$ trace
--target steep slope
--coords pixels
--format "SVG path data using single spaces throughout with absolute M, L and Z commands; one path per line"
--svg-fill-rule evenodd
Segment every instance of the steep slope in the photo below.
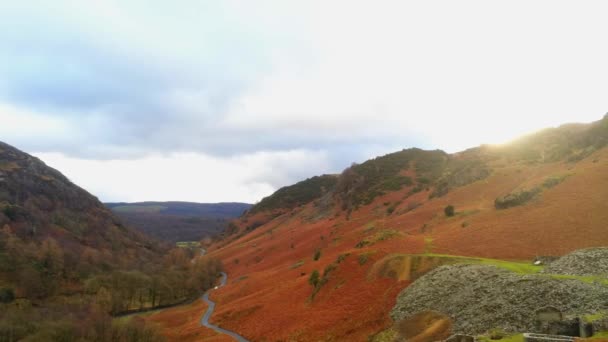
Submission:
M 207 257 L 192 261 L 185 250 L 171 250 L 138 232 L 127 227 L 93 196 L 72 183 L 58 171 L 46 166 L 43 162 L 4 143 L 0 143 L 0 340 L 57 341 L 93 340 L 99 341 L 128 340 L 159 341 L 163 338 L 141 323 L 127 324 L 112 323 L 110 315 L 179 303 L 197 296 L 201 291 L 212 286 L 221 267 L 219 263 Z
M 141 202 L 137 203 L 105 203 L 109 208 L 128 225 L 154 237 L 171 242 L 186 241 L 197 241 L 217 235 L 225 230 L 230 220 L 240 216 L 252 206 L 244 203 L 202 203 L 180 202 Z
M 106 209 L 96 198 L 72 183 L 59 172 L 47 166 L 38 159 L 0 142 L 0 225 L 7 231 L 13 233 L 19 238 L 40 241 L 50 237 L 77 255 L 87 247 L 102 251 L 125 251 L 133 254 L 134 258 L 144 260 L 148 258 L 155 247 L 149 239 L 133 230 L 127 228 Z M 108 255 L 107 263 L 112 264 L 114 256 Z
M 392 324 L 389 314 L 398 294 L 420 275 L 436 266 L 433 258 L 438 255 L 470 256 L 523 261 L 519 263 L 482 259 L 509 268 L 523 268 L 539 255 L 562 255 L 580 248 L 608 245 L 608 231 L 605 226 L 608 221 L 608 150 L 608 116 L 598 122 L 582 125 L 567 125 L 542 131 L 501 146 L 484 146 L 453 154 L 415 149 L 404 150 L 352 166 L 338 176 L 334 187 L 319 193 L 305 204 L 273 206 L 271 210 L 254 210 L 234 223 L 234 235 L 212 248 L 210 253 L 224 261 L 233 283 L 213 294 L 218 304 L 216 323 L 256 341 L 290 340 L 294 341 L 341 340 L 363 341 Z M 455 209 L 453 215 L 446 215 L 445 208 L 451 204 Z M 420 258 L 404 258 L 403 255 L 418 255 Z M 281 193 L 291 190 L 288 186 Z

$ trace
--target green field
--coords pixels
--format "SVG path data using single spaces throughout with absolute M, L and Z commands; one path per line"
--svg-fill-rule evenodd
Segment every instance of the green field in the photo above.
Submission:
M 427 253 L 422 255 L 426 256 L 439 257 L 453 259 L 459 262 L 464 263 L 472 264 L 491 265 L 517 273 L 522 274 L 530 274 L 537 273 L 544 268 L 543 267 L 534 265 L 530 262 L 513 261 L 509 261 L 494 259 L 471 257 L 449 255 L 441 254 Z

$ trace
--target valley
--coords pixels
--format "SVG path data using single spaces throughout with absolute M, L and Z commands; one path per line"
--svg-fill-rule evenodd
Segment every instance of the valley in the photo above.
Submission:
M 40 326 L 31 327 L 11 320 L 20 311 L 26 317 L 39 317 L 41 307 L 56 312 L 94 312 L 105 320 L 117 335 L 136 328 L 139 340 L 222 341 L 231 339 L 255 341 L 365 341 L 445 339 L 455 333 L 486 337 L 495 333 L 507 338 L 526 332 L 568 332 L 586 316 L 585 326 L 599 334 L 608 327 L 604 319 L 608 309 L 597 297 L 608 291 L 608 268 L 602 263 L 604 250 L 584 249 L 608 245 L 606 202 L 608 195 L 608 116 L 587 126 L 562 126 L 530 135 L 503 146 L 483 146 L 458 153 L 406 149 L 350 166 L 341 174 L 314 177 L 279 190 L 228 223 L 222 233 L 193 242 L 180 241 L 174 249 L 127 227 L 96 199 L 36 159 L 7 145 L 1 145 L 2 254 L 2 299 L 10 315 L 0 315 L 1 336 L 77 336 L 75 318 L 47 317 Z M 198 204 L 149 202 L 136 204 L 108 204 L 118 215 L 153 215 L 145 219 L 153 222 L 163 215 L 192 215 Z M 538 328 L 535 311 L 557 306 L 561 319 L 544 328 Z M 179 230 L 160 219 L 154 224 L 179 237 Z M 104 341 L 113 337 L 102 334 L 94 339 Z M 110 318 L 134 313 L 122 319 Z M 91 326 L 85 334 L 97 331 Z
M 138 203 L 104 203 L 108 208 L 126 224 L 158 239 L 174 243 L 182 241 L 200 241 L 204 239 L 209 239 L 225 230 L 230 220 L 240 216 L 252 206 L 244 203 L 214 203 L 168 202 L 140 202 Z
M 608 63 L 606 1 L 452 1 L 247 0 L 103 1 L 0 1 L 0 342 L 608 342 Z

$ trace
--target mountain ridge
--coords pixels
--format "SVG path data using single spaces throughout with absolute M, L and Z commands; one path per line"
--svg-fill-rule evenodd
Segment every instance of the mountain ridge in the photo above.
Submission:
M 313 182 L 301 182 L 293 186 L 310 185 L 304 192 L 316 194 L 305 204 L 283 199 L 293 188 L 287 187 L 271 196 L 279 204 L 267 210 L 252 210 L 234 221 L 223 238 L 209 249 L 209 253 L 223 261 L 234 282 L 217 296 L 225 303 L 217 313 L 220 325 L 254 339 L 285 340 L 366 340 L 393 324 L 388 314 L 393 306 L 398 293 L 414 281 L 410 271 L 416 269 L 427 270 L 434 255 L 459 256 L 454 260 L 471 260 L 466 258 L 486 258 L 502 265 L 514 259 L 518 265 L 531 264 L 536 256 L 559 256 L 581 248 L 608 245 L 608 234 L 603 223 L 607 221 L 608 175 L 608 115 L 591 124 L 567 125 L 540 131 L 501 145 L 484 145 L 456 153 L 408 149 L 375 158 L 348 168 L 338 176 L 332 190 L 323 191 Z M 418 259 L 404 258 L 400 255 L 418 255 Z M 445 209 L 451 205 L 452 213 Z

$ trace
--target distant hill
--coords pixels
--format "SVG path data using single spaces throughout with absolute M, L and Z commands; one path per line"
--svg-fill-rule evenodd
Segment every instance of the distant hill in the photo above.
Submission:
M 138 202 L 136 203 L 106 203 L 105 205 L 109 208 L 127 224 L 138 229 L 147 234 L 169 242 L 186 241 L 195 241 L 218 234 L 226 228 L 229 220 L 239 217 L 252 206 L 248 203 L 204 203 L 182 202 Z

